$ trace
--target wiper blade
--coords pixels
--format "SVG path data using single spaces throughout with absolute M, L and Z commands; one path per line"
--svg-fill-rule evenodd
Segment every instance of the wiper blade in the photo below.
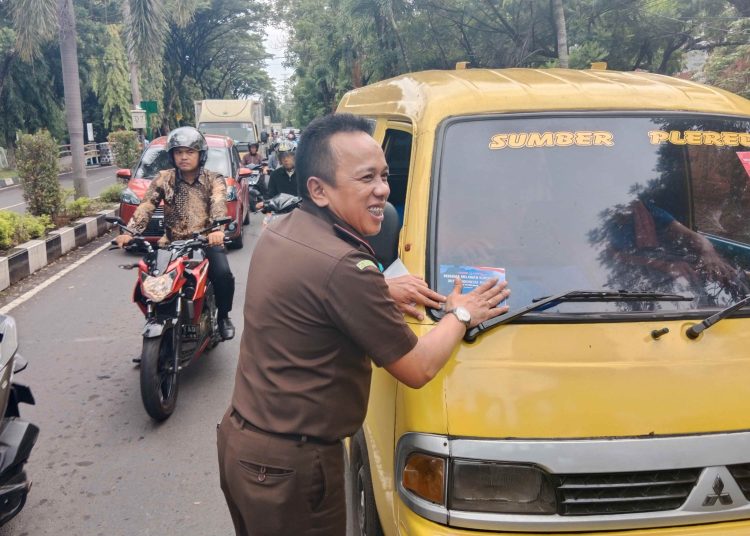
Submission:
M 701 333 L 721 320 L 727 317 L 736 311 L 745 307 L 750 306 L 750 295 L 747 295 L 741 300 L 707 318 L 698 324 L 690 327 L 686 332 L 687 337 L 693 340 L 697 339 L 700 334 Z
M 622 290 L 614 291 L 572 290 L 560 294 L 533 299 L 530 305 L 516 311 L 512 311 L 484 322 L 468 330 L 464 337 L 465 342 L 473 342 L 481 334 L 493 328 L 513 321 L 531 312 L 539 312 L 565 302 L 597 302 L 620 301 L 692 301 L 693 297 L 676 294 L 653 292 L 634 292 Z

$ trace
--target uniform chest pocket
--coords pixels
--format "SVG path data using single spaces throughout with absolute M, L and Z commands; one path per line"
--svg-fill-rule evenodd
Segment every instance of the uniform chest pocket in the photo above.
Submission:
M 269 483 L 288 478 L 296 474 L 294 469 L 279 467 L 256 463 L 251 461 L 240 460 L 239 465 L 259 482 L 264 482 L 268 481 Z

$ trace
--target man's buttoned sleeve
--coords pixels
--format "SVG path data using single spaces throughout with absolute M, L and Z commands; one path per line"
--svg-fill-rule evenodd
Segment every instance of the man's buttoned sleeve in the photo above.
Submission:
M 164 198 L 164 190 L 163 186 L 165 178 L 161 172 L 157 177 L 152 180 L 146 193 L 141 203 L 136 210 L 127 225 L 136 234 L 140 234 L 145 231 L 152 215 Z
M 326 291 L 325 305 L 326 311 L 336 327 L 349 336 L 379 366 L 385 366 L 396 361 L 414 348 L 417 342 L 417 337 L 409 328 L 389 293 L 387 285 L 377 265 L 369 255 L 359 251 L 353 251 L 338 262 L 329 277 Z

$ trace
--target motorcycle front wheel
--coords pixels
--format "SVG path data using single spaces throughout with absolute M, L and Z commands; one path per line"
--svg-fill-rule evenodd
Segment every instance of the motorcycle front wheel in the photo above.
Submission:
M 178 371 L 174 368 L 175 357 L 174 328 L 164 331 L 160 337 L 144 338 L 140 367 L 140 383 L 142 400 L 145 408 L 150 417 L 158 421 L 166 420 L 173 412 L 176 406 L 178 387 Z

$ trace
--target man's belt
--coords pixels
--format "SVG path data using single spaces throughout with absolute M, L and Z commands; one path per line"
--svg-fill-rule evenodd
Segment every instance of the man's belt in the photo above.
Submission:
M 255 432 L 277 438 L 293 441 L 297 443 L 308 443 L 328 446 L 340 444 L 341 440 L 329 440 L 304 434 L 293 434 L 270 432 L 258 427 L 240 415 L 240 414 L 237 410 L 233 408 L 230 416 L 235 418 L 240 424 L 243 429 L 247 429 Z

